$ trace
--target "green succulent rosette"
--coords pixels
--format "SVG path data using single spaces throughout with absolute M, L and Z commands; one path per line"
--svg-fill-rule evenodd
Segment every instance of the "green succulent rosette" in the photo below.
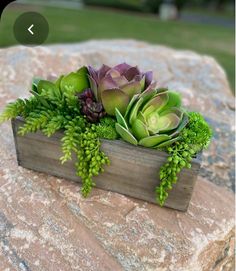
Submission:
M 123 140 L 135 145 L 140 145 L 145 147 L 160 148 L 167 146 L 178 140 L 178 136 L 181 131 L 186 125 L 188 121 L 187 115 L 181 105 L 181 98 L 179 93 L 165 89 L 159 89 L 155 90 L 148 90 L 138 95 L 134 95 L 128 106 L 124 115 L 116 107 L 116 120 L 117 118 L 116 129 L 117 133 L 121 136 Z

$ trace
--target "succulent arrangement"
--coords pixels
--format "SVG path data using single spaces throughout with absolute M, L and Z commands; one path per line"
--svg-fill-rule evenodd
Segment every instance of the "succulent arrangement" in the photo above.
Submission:
M 41 130 L 46 136 L 50 136 L 58 130 L 64 130 L 62 141 L 62 151 L 63 155 L 60 159 L 62 163 L 72 159 L 72 152 L 76 153 L 77 159 L 75 166 L 77 174 L 82 180 L 82 193 L 86 198 L 95 184 L 93 178 L 104 170 L 104 166 L 110 163 L 109 158 L 100 148 L 102 138 L 113 140 L 123 140 L 131 144 L 164 151 L 168 153 L 167 161 L 161 168 L 159 173 L 160 185 L 156 187 L 156 199 L 159 204 L 163 205 L 173 184 L 177 181 L 179 172 L 185 167 L 190 168 L 192 159 L 200 151 L 208 146 L 212 135 L 211 129 L 200 113 L 194 112 L 189 112 L 182 106 L 180 93 L 164 88 L 157 88 L 151 71 L 141 72 L 138 67 L 124 63 L 111 67 L 104 65 L 98 70 L 90 66 L 81 68 L 77 71 L 61 76 L 55 81 L 39 79 L 34 79 L 32 84 L 31 95 L 28 99 L 19 99 L 7 105 L 5 109 L 0 116 L 0 122 L 20 116 L 24 118 L 25 124 L 21 126 L 18 132 L 22 136 L 29 132 L 34 132 Z

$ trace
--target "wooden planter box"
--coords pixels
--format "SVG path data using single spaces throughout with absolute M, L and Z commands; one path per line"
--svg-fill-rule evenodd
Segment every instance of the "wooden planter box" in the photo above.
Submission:
M 108 156 L 111 162 L 110 166 L 106 166 L 105 172 L 94 178 L 97 187 L 103 189 L 116 192 L 149 202 L 156 203 L 155 198 L 155 188 L 159 183 L 158 174 L 160 166 L 166 161 L 167 154 L 162 152 L 147 148 L 134 146 L 120 140 L 102 140 L 102 149 Z M 30 133 L 22 137 L 17 134 L 18 127 L 25 123 L 20 117 L 12 121 L 12 125 L 15 143 L 18 164 L 23 167 L 70 180 L 80 182 L 80 178 L 75 173 L 75 157 L 71 160 L 62 165 L 58 159 L 62 156 L 60 139 L 64 136 L 62 132 L 58 132 L 49 138 L 45 136 L 40 132 L 34 133 Z M 165 206 L 182 211 L 186 211 L 188 207 L 200 166 L 200 160 L 197 158 L 192 160 L 192 169 L 183 169 L 177 182 L 169 193 L 169 197 L 166 201 Z

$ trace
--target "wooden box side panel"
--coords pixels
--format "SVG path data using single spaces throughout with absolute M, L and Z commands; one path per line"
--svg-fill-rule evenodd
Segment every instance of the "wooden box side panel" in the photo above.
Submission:
M 163 152 L 158 152 L 155 150 L 139 147 L 135 147 L 129 144 L 119 140 L 110 141 L 104 140 L 102 144 L 103 151 L 107 154 L 111 162 L 111 166 L 106 166 L 105 171 L 94 179 L 97 187 L 123 194 L 150 202 L 155 203 L 155 187 L 159 184 L 158 173 L 161 166 L 165 161 L 167 155 Z M 78 182 L 81 182 L 80 178 L 75 174 L 75 157 L 70 161 L 61 165 L 58 158 L 62 155 L 61 151 L 60 140 L 62 136 L 61 131 L 49 138 L 40 133 L 30 133 L 23 137 L 17 135 L 17 129 L 22 124 L 22 120 L 17 119 L 12 121 L 18 164 L 24 167 L 46 173 Z M 173 187 L 165 204 L 168 207 L 183 211 L 187 210 L 199 169 L 200 165 L 199 160 L 194 160 L 192 164 L 192 169 L 187 169 L 182 171 L 178 181 Z

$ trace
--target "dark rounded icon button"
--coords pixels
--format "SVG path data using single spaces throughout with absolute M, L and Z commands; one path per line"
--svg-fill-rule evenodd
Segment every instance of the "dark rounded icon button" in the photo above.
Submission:
M 16 19 L 16 20 L 13 27 L 14 35 L 17 41 L 21 44 L 29 46 L 35 46 L 40 45 L 45 42 L 48 36 L 49 30 L 49 26 L 47 21 L 41 14 L 34 12 L 26 12 L 22 14 Z

